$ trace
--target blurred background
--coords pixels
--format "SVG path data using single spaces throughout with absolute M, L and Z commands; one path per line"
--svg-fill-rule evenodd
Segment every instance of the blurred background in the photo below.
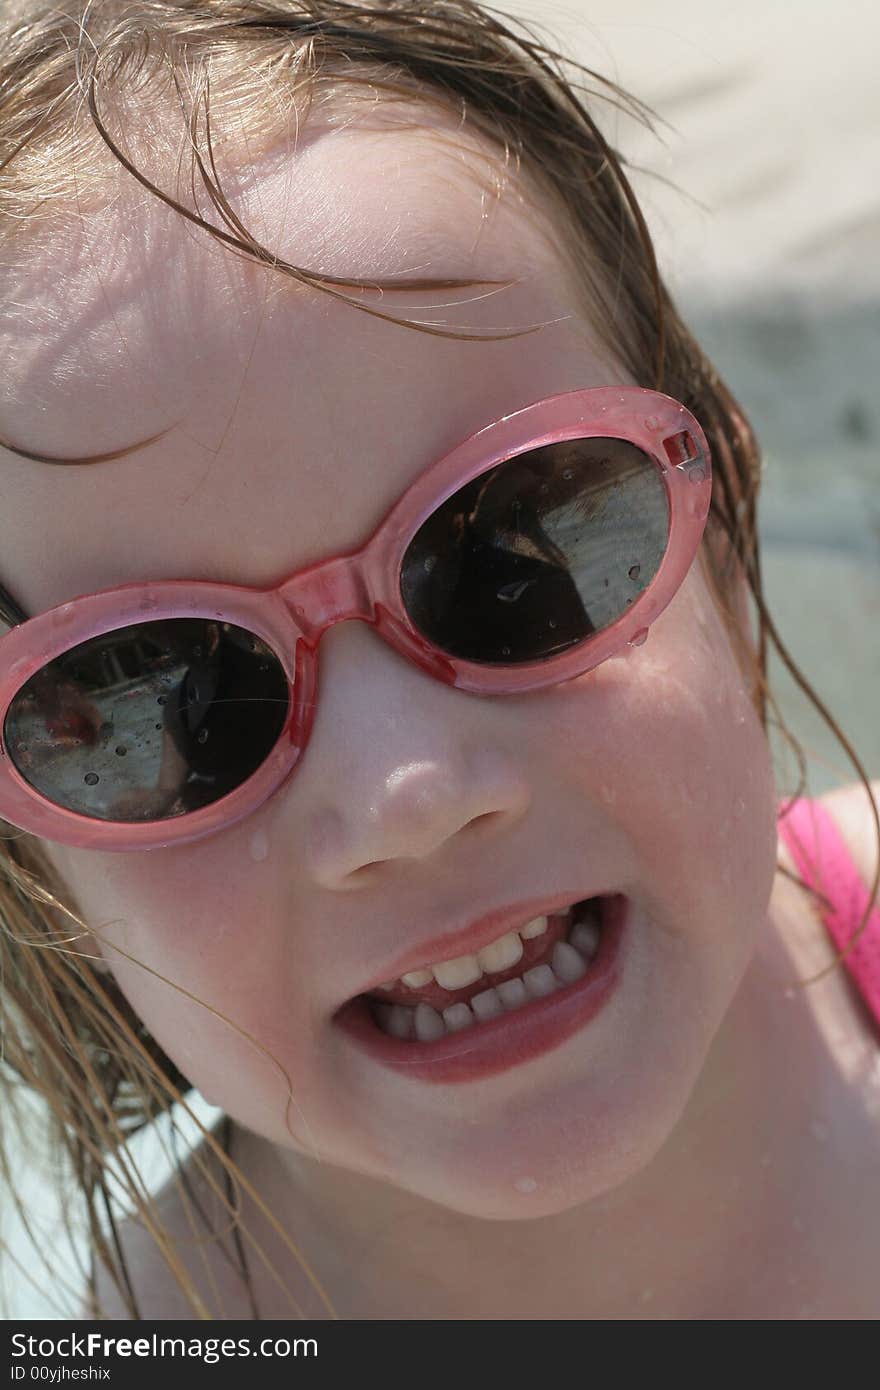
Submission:
M 768 604 L 785 645 L 845 731 L 871 776 L 880 776 L 878 619 L 880 606 L 880 116 L 876 74 L 880 11 L 863 0 L 839 0 L 833 9 L 816 1 L 740 0 L 733 4 L 692 0 L 529 0 L 511 0 L 499 8 L 538 27 L 541 39 L 625 87 L 655 110 L 658 120 L 654 136 L 607 106 L 601 121 L 612 143 L 625 154 L 658 247 L 662 271 L 684 315 L 758 429 L 766 459 L 761 529 Z M 55 1289 L 32 1277 L 20 1223 L 12 1212 L 2 1212 L 2 1232 L 13 1248 L 3 1259 L 4 1316 L 56 1318 L 74 1315 L 81 1281 L 58 1237 L 59 1210 L 32 1155 L 20 1156 L 28 1181 L 28 1218 L 44 1251 L 58 1251 Z M 857 780 L 842 748 L 775 658 L 770 672 L 785 719 L 808 752 L 811 795 Z M 132 1146 L 148 1182 L 156 1186 L 168 1172 L 161 1135 L 143 1135 Z M 798 767 L 774 735 L 780 792 L 795 790 Z M 198 1118 L 209 1124 L 219 1114 L 197 1099 Z

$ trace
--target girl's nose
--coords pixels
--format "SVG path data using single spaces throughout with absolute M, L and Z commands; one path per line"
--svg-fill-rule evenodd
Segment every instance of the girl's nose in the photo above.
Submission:
M 467 694 L 440 683 L 393 650 L 364 623 L 346 622 L 328 632 L 319 647 L 317 706 L 311 736 L 296 773 L 295 803 L 304 815 L 305 868 L 315 883 L 327 888 L 352 889 L 365 885 L 363 870 L 440 857 L 451 841 L 494 819 L 499 823 L 517 821 L 529 805 L 530 793 L 522 759 L 510 750 L 517 745 L 511 710 L 502 711 L 503 700 Z

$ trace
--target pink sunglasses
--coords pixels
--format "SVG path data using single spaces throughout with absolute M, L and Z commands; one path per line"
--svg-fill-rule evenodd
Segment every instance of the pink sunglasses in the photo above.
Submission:
M 241 821 L 270 797 L 292 771 L 306 746 L 315 712 L 319 639 L 335 622 L 365 620 L 396 650 L 441 682 L 485 696 L 531 692 L 581 676 L 628 645 L 638 646 L 678 589 L 696 556 L 711 501 L 710 455 L 702 428 L 685 407 L 664 395 L 635 387 L 605 387 L 559 394 L 518 410 L 471 435 L 412 482 L 361 550 L 313 565 L 266 590 L 189 579 L 127 584 L 72 600 L 29 620 L 11 600 L 10 615 L 19 623 L 0 640 L 0 816 L 21 829 L 70 846 L 113 851 L 145 850 L 195 841 Z

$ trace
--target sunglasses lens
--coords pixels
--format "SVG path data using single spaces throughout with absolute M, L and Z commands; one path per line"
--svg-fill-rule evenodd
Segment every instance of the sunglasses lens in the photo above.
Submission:
M 491 468 L 453 494 L 425 521 L 406 550 L 401 571 L 401 593 L 411 621 L 424 636 L 451 655 L 477 663 L 505 665 L 534 662 L 557 655 L 614 623 L 652 581 L 662 562 L 669 536 L 669 507 L 666 487 L 656 462 L 629 441 L 604 437 L 560 442 L 524 452 Z
M 173 818 L 209 805 L 239 787 L 258 769 L 278 740 L 288 714 L 289 696 L 286 674 L 271 648 L 243 628 L 199 618 L 152 621 L 109 632 L 78 645 L 42 668 L 19 691 L 8 708 L 3 740 L 18 771 L 29 784 L 59 807 L 96 819 L 120 823 Z

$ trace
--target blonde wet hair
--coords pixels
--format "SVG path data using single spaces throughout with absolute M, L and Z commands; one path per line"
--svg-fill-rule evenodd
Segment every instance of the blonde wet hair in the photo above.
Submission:
M 108 204 L 120 182 L 133 179 L 233 253 L 407 329 L 467 340 L 475 336 L 415 323 L 381 308 L 381 289 L 467 288 L 473 281 L 339 279 L 281 260 L 242 224 L 225 190 L 215 153 L 229 133 L 251 150 L 312 119 L 339 120 L 365 105 L 396 103 L 404 120 L 429 107 L 452 115 L 496 157 L 498 194 L 512 173 L 544 203 L 602 346 L 639 384 L 663 391 L 684 403 L 703 423 L 713 454 L 713 500 L 701 562 L 766 733 L 771 720 L 797 755 L 800 796 L 806 783 L 806 760 L 776 705 L 766 677 L 770 644 L 837 736 L 867 789 L 880 842 L 880 824 L 867 776 L 851 745 L 786 651 L 764 603 L 756 515 L 762 467 L 758 443 L 741 409 L 681 319 L 660 278 L 648 230 L 626 175 L 624 159 L 606 142 L 594 113 L 610 102 L 651 127 L 651 112 L 615 84 L 554 51 L 522 22 L 469 0 L 232 0 L 12 0 L 0 25 L 0 243 L 5 273 L 23 253 L 32 254 L 86 210 Z M 190 1084 L 151 1037 L 109 975 L 82 946 L 87 925 L 36 838 L 0 823 L 0 937 L 4 1046 L 0 1156 L 7 1193 L 26 1221 L 11 1155 L 27 1151 L 31 1120 L 26 1096 L 38 1095 L 47 1109 L 51 1150 L 81 1195 L 94 1259 L 88 1274 L 91 1315 L 101 1316 L 94 1284 L 97 1261 L 132 1318 L 141 1316 L 111 1200 L 110 1170 L 198 1318 L 221 1316 L 190 1275 L 126 1146 L 129 1137 L 186 1102 Z M 214 1239 L 230 1240 L 253 1317 L 258 1319 L 250 1268 L 263 1254 L 237 1217 L 241 1186 L 261 1202 L 228 1153 L 229 1124 L 204 1139 L 226 1181 L 205 1175 L 229 1221 Z M 71 461 L 34 453 L 24 441 L 0 440 L 11 451 L 61 467 L 119 457 L 124 451 Z M 755 606 L 756 634 L 744 631 L 734 596 L 743 577 Z M 13 601 L 0 590 L 0 619 L 21 620 Z M 185 149 L 186 171 L 174 160 Z

